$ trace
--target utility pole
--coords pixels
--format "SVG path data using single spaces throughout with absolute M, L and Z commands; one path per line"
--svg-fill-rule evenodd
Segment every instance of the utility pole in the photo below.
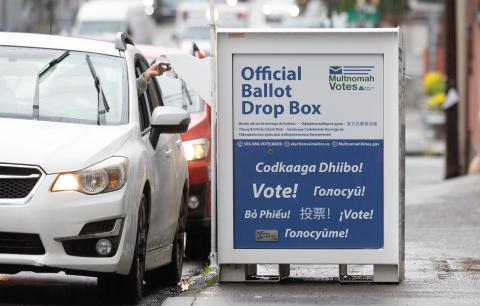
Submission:
M 428 71 L 436 71 L 437 55 L 438 47 L 437 49 L 438 37 L 438 13 L 434 11 L 428 12 L 428 40 L 429 44 L 428 53 Z
M 7 2 L 4 0 L 0 0 L 1 7 L 0 10 L 1 15 L 0 18 L 0 31 L 7 31 L 7 20 L 6 22 L 7 15 L 7 11 L 6 13 L 7 7 Z
M 329 22 L 329 27 L 332 28 L 334 27 L 333 22 L 333 5 L 332 0 L 328 0 L 326 1 L 327 9 L 327 15 Z
M 216 164 L 217 134 L 217 110 L 216 83 L 217 79 L 216 70 L 216 23 L 215 4 L 214 0 L 209 0 L 210 22 L 210 41 L 211 45 L 210 49 L 211 65 L 211 141 L 211 159 L 210 168 L 211 174 L 210 176 L 211 180 L 210 184 L 211 196 L 211 227 L 210 225 L 211 233 L 211 252 L 209 257 L 210 261 L 210 267 L 217 268 L 218 264 L 217 257 L 217 241 L 216 237 L 217 229 L 217 190 L 216 186 L 217 170 Z
M 447 93 L 450 88 L 457 89 L 457 60 L 456 27 L 456 9 L 455 0 L 444 0 L 445 48 L 447 83 Z M 459 152 L 458 114 L 458 103 L 453 105 L 445 110 L 446 118 L 446 123 L 445 136 L 446 140 L 445 173 L 445 178 L 452 178 L 460 175 Z M 462 103 L 463 101 L 458 102 Z

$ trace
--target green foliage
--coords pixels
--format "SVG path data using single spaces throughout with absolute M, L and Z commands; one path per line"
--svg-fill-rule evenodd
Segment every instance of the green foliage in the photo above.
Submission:
M 206 282 L 206 286 L 209 287 L 210 287 L 216 284 L 219 280 L 219 276 L 220 275 L 216 274 Z
M 380 14 L 381 18 L 394 17 L 398 17 L 409 9 L 408 2 L 408 0 L 381 0 L 378 5 L 377 9 Z
M 391 16 L 395 16 L 395 17 L 399 16 L 405 12 L 409 9 L 408 4 L 408 0 L 380 0 L 377 7 L 377 10 L 382 18 L 386 18 Z M 331 0 L 335 11 L 340 12 L 345 12 L 355 10 L 356 6 L 356 0 Z
M 333 6 L 335 11 L 340 12 L 344 12 L 348 11 L 353 10 L 355 9 L 356 1 L 354 0 L 333 0 Z
M 213 269 L 209 266 L 211 265 L 206 265 L 204 268 L 203 272 L 202 270 L 202 275 L 205 276 L 209 274 L 209 273 L 213 271 Z

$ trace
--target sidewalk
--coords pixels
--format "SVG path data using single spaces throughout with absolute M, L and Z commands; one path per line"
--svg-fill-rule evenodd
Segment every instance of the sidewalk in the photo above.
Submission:
M 406 197 L 406 280 L 399 285 L 379 285 L 367 284 L 341 285 L 335 280 L 338 271 L 336 266 L 292 266 L 292 275 L 300 278 L 292 278 L 283 283 L 275 284 L 257 284 L 249 283 L 204 285 L 203 289 L 185 292 L 183 296 L 168 299 L 163 305 L 249 305 L 253 304 L 270 305 L 315 305 L 324 304 L 349 305 L 480 305 L 480 244 L 477 237 L 480 232 L 480 176 L 468 176 L 441 182 L 431 181 L 426 185 L 415 188 L 415 184 L 410 184 Z M 416 168 L 415 172 L 419 173 L 418 165 L 414 163 L 409 166 Z
M 416 108 L 410 107 L 406 109 L 406 155 L 443 155 L 445 150 L 445 145 L 443 140 L 439 139 L 434 139 L 428 136 L 428 132 L 426 129 L 422 120 L 422 114 L 420 110 Z

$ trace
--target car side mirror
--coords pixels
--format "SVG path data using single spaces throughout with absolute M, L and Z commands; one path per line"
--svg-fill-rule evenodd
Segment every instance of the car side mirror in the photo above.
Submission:
M 153 147 L 156 148 L 161 133 L 171 134 L 182 133 L 187 132 L 190 122 L 190 116 L 188 112 L 182 109 L 174 107 L 166 106 L 159 106 L 154 109 L 151 118 L 151 123 L 152 131 L 150 135 L 150 141 Z

